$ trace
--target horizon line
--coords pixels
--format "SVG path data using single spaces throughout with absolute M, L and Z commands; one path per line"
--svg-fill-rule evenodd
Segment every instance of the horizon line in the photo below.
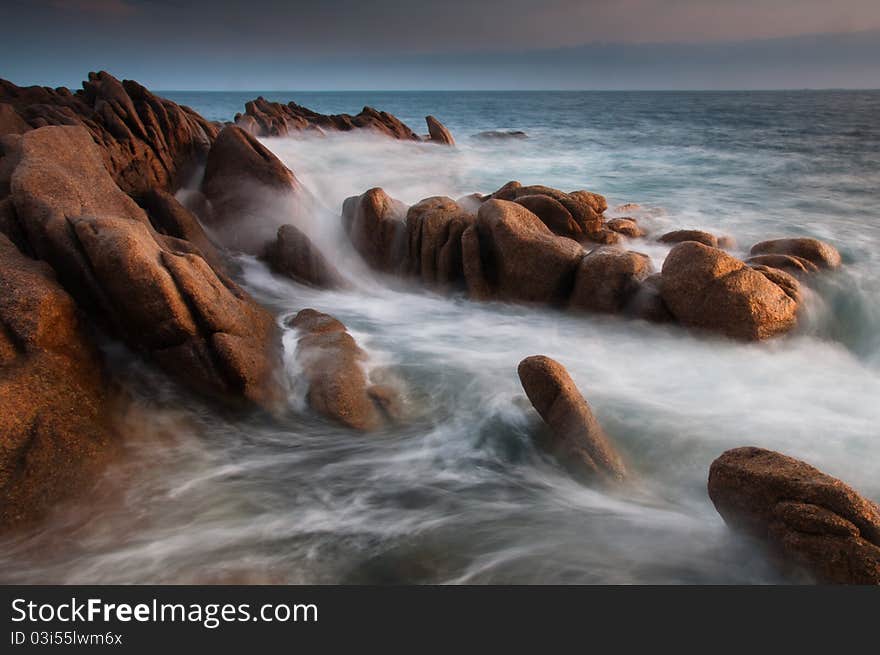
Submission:
M 780 87 L 776 88 L 676 88 L 588 89 L 466 89 L 369 89 L 365 88 L 337 89 L 187 89 L 152 89 L 156 93 L 306 93 L 361 93 L 365 92 L 380 93 L 502 93 L 540 92 L 545 93 L 582 93 L 586 92 L 607 93 L 619 93 L 626 92 L 649 93 L 667 92 L 674 93 L 686 92 L 727 93 L 756 92 L 804 92 L 827 91 L 880 91 L 880 87 Z

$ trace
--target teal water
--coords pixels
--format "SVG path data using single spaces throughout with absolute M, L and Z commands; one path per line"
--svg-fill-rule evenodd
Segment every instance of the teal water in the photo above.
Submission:
M 319 292 L 271 275 L 260 262 L 243 257 L 243 284 L 281 319 L 307 306 L 330 312 L 345 322 L 372 359 L 405 392 L 407 421 L 373 436 L 353 434 L 314 417 L 303 408 L 292 332 L 285 332 L 285 377 L 291 389 L 288 412 L 277 420 L 231 417 L 186 395 L 117 346 L 107 352 L 135 393 L 128 458 L 110 470 L 90 500 L 65 505 L 45 527 L 0 543 L 0 579 L 13 582 L 566 583 L 773 583 L 793 581 L 779 576 L 760 546 L 727 530 L 705 493 L 708 466 L 726 448 L 756 444 L 804 459 L 880 501 L 880 121 L 880 92 L 652 93 L 443 93 L 264 93 L 268 99 L 292 100 L 324 113 L 357 112 L 365 103 L 393 113 L 421 132 L 425 114 L 437 115 L 457 136 L 456 150 L 357 135 L 264 140 L 321 202 L 310 215 L 295 215 L 278 203 L 279 221 L 296 220 L 356 285 L 345 291 Z M 675 228 L 701 228 L 735 237 L 741 257 L 759 239 L 802 234 L 826 239 L 841 249 L 846 265 L 818 280 L 807 293 L 803 320 L 796 333 L 768 343 L 746 344 L 613 317 L 577 316 L 539 308 L 481 304 L 390 283 L 364 269 L 339 232 L 341 200 L 377 185 L 409 204 L 429 195 L 490 192 L 510 179 L 604 193 L 611 204 L 640 203 L 633 212 L 653 234 Z M 564 363 L 634 472 L 633 486 L 617 493 L 579 486 L 533 447 L 532 436 L 539 426 L 515 376 L 519 359 L 540 352 Z M 235 94 L 165 93 L 214 120 L 231 119 L 255 93 Z M 477 131 L 523 129 L 529 139 L 490 143 L 472 138 Z M 643 240 L 632 244 L 660 265 L 668 249 Z

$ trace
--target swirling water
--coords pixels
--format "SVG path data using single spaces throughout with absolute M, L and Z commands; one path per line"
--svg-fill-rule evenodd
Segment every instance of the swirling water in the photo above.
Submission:
M 110 469 L 90 498 L 66 504 L 43 526 L 0 542 L 0 578 L 13 582 L 115 582 L 770 583 L 783 581 L 757 545 L 727 530 L 705 493 L 708 464 L 725 449 L 745 444 L 772 448 L 806 460 L 880 501 L 880 92 L 678 93 L 332 93 L 263 94 L 272 99 L 292 99 L 323 112 L 357 112 L 364 103 L 391 111 L 419 131 L 424 114 L 438 115 L 460 142 L 455 150 L 356 135 L 264 140 L 325 205 L 302 226 L 356 283 L 347 291 L 317 291 L 274 276 L 259 262 L 242 257 L 244 286 L 282 319 L 306 306 L 328 311 L 343 320 L 371 356 L 371 365 L 391 376 L 405 390 L 407 421 L 378 434 L 355 435 L 308 413 L 302 404 L 290 330 L 284 336 L 290 409 L 281 417 L 244 417 L 224 412 L 185 393 L 119 346 L 108 346 L 108 356 L 134 394 L 124 458 Z M 604 192 L 611 206 L 637 201 L 642 222 L 655 232 L 674 227 L 702 228 L 736 237 L 742 254 L 758 239 L 801 234 L 827 239 L 841 249 L 846 265 L 814 284 L 799 331 L 765 344 L 743 344 L 667 326 L 494 303 L 477 304 L 384 279 L 365 270 L 338 233 L 342 199 L 376 185 L 408 203 L 433 195 L 491 191 L 510 179 Z M 515 367 L 525 355 L 549 354 L 565 364 L 634 471 L 635 484 L 617 493 L 578 485 L 532 446 L 531 436 L 541 428 L 519 385 Z M 177 93 L 165 94 L 216 119 L 229 119 L 253 94 Z M 470 138 L 476 131 L 524 129 L 529 139 L 491 142 Z M 640 241 L 633 245 L 661 263 L 667 249 Z

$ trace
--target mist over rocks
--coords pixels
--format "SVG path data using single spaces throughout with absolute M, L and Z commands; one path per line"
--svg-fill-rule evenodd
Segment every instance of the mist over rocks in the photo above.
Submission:
M 777 556 L 782 566 L 803 568 L 820 583 L 880 585 L 880 507 L 842 482 L 801 461 L 776 452 L 755 447 L 744 447 L 726 451 L 711 464 L 708 481 L 708 493 L 717 510 L 728 524 L 765 542 Z
M 332 289 L 346 286 L 345 279 L 303 232 L 293 225 L 287 224 L 278 229 L 276 240 L 267 246 L 262 256 L 273 271 L 285 275 L 298 282 L 320 288 Z

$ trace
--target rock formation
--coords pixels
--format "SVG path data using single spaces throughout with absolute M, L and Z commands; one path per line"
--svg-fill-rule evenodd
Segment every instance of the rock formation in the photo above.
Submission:
M 787 255 L 801 260 L 805 260 L 822 269 L 835 269 L 841 265 L 841 257 L 836 248 L 829 244 L 813 238 L 788 238 L 765 241 L 755 244 L 750 251 L 750 255 Z
M 717 237 L 710 233 L 699 230 L 675 230 L 662 235 L 658 240 L 663 243 L 675 244 L 689 241 L 693 241 L 714 248 L 718 248 L 719 246 Z
M 728 450 L 711 464 L 708 483 L 709 496 L 726 522 L 766 542 L 784 562 L 803 567 L 821 583 L 880 585 L 880 508 L 841 481 L 826 474 L 799 460 L 753 446 Z
M 355 249 L 371 267 L 382 272 L 391 273 L 399 272 L 407 253 L 406 220 L 407 207 L 402 203 L 391 198 L 381 188 L 373 188 L 361 195 L 348 198 L 344 202 L 342 212 L 343 229 L 348 235 Z
M 428 129 L 430 141 L 437 144 L 453 146 L 455 145 L 455 141 L 451 133 L 436 117 L 430 115 L 425 118 Z
M 278 229 L 277 238 L 265 249 L 264 258 L 272 270 L 287 276 L 298 282 L 321 288 L 337 288 L 345 286 L 344 278 L 313 244 L 308 237 L 293 225 L 283 225 Z
M 550 428 L 551 436 L 539 443 L 543 448 L 555 456 L 566 469 L 580 479 L 589 481 L 597 478 L 607 482 L 619 482 L 625 479 L 627 474 L 623 462 L 595 417 L 588 403 L 581 394 L 564 367 L 553 359 L 543 356 L 531 356 L 519 363 L 518 372 L 523 387 L 532 404 Z

